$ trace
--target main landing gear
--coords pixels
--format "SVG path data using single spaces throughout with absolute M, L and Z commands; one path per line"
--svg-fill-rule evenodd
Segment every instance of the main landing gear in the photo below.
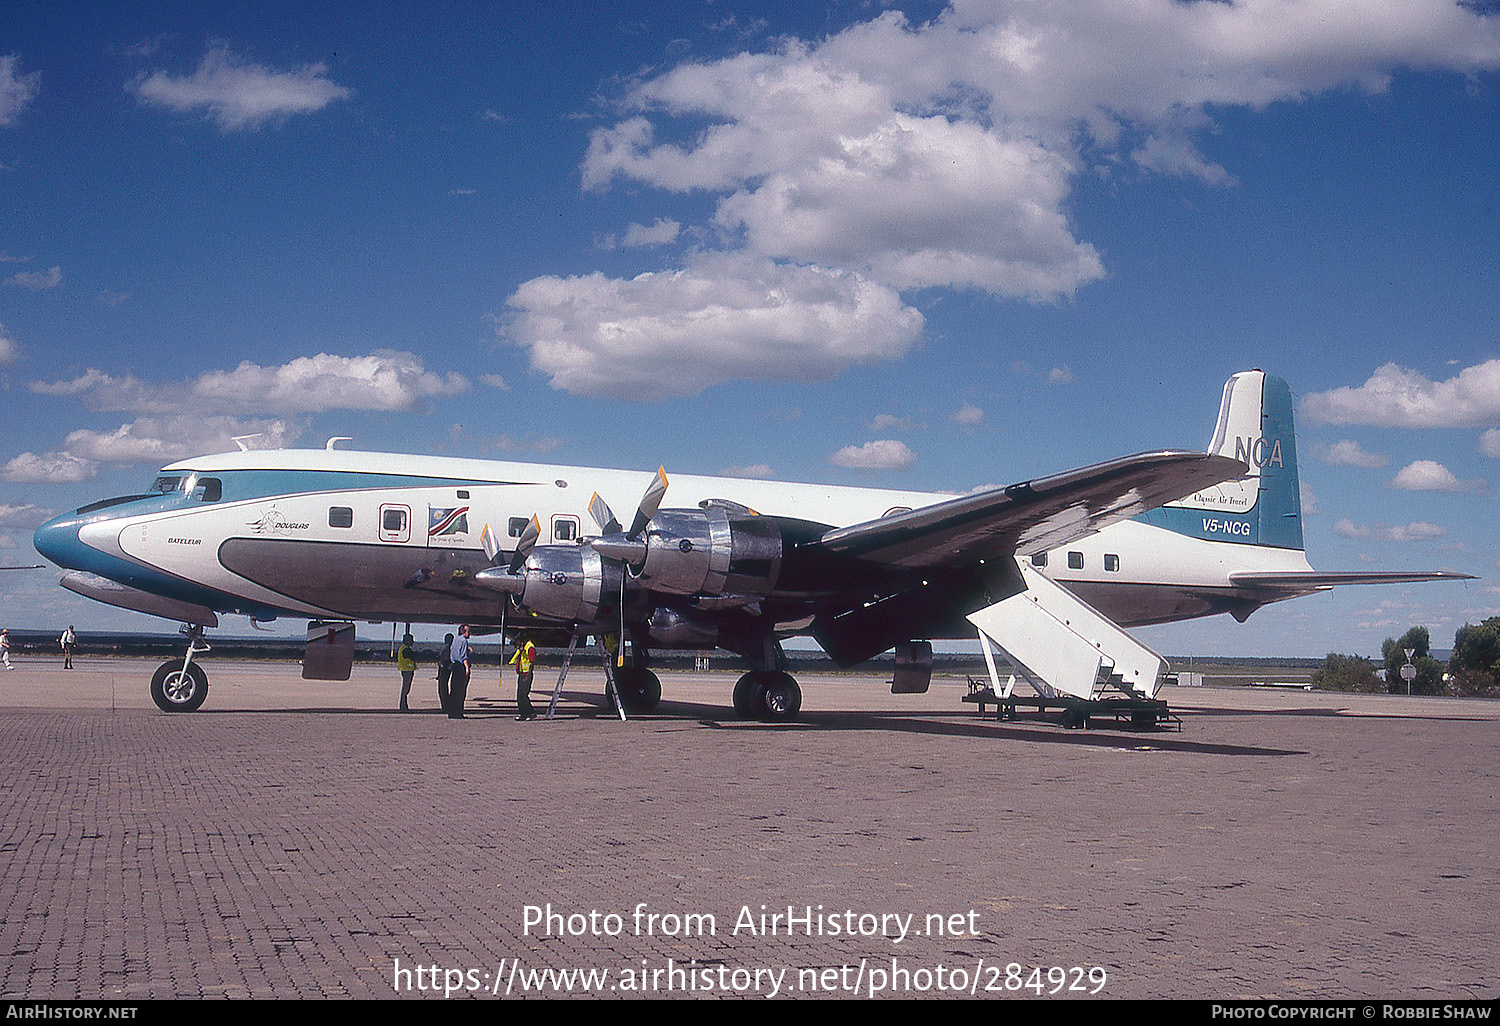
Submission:
M 166 712 L 192 712 L 201 707 L 208 694 L 208 678 L 202 667 L 192 662 L 194 656 L 210 651 L 210 647 L 203 639 L 203 627 L 189 624 L 183 631 L 188 637 L 188 648 L 183 660 L 171 659 L 160 665 L 153 676 L 150 686 L 151 697 L 158 708 Z
M 755 719 L 765 722 L 789 722 L 796 719 L 800 711 L 802 696 L 798 682 L 788 672 L 775 670 L 754 670 L 743 675 L 735 685 L 733 696 L 734 709 L 740 717 Z

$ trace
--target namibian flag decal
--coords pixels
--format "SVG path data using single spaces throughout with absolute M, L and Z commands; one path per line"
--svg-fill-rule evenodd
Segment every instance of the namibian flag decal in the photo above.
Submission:
M 433 538 L 441 536 L 464 534 L 468 533 L 467 516 L 470 506 L 452 508 L 429 507 L 429 524 L 428 537 Z

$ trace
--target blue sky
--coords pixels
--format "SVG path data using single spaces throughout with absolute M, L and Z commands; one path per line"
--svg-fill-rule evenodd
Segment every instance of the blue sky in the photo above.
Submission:
M 1443 0 L 1028 2 L 760 4 L 44 4 L 11 1 L 0 32 L 0 563 L 31 561 L 30 530 L 48 514 L 142 487 L 159 465 L 252 435 L 303 447 L 348 434 L 363 448 L 957 491 L 1005 483 L 1145 449 L 1205 445 L 1226 376 L 1256 366 L 1286 377 L 1297 396 L 1309 559 L 1320 569 L 1456 569 L 1485 581 L 1345 590 L 1262 610 L 1243 626 L 1223 618 L 1143 631 L 1145 641 L 1171 653 L 1284 654 L 1367 651 L 1418 623 L 1444 646 L 1460 624 L 1500 612 L 1495 492 L 1500 474 L 1500 16 L 1494 4 Z M 0 618 L 13 627 L 161 628 L 160 622 L 73 599 L 44 572 L 0 577 Z

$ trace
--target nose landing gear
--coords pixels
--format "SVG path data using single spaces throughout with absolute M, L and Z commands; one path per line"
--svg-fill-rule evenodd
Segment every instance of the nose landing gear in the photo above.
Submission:
M 188 648 L 183 660 L 171 659 L 161 664 L 154 673 L 150 686 L 151 697 L 159 709 L 166 712 L 191 712 L 199 709 L 207 697 L 208 678 L 202 667 L 192 662 L 194 656 L 210 651 L 211 647 L 203 639 L 203 627 L 196 625 L 187 625 L 183 630 L 188 639 Z

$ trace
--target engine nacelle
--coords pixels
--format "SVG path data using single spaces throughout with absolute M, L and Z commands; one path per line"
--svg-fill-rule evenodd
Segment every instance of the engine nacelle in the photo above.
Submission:
M 616 599 L 619 594 L 622 571 L 618 565 L 604 560 L 591 547 L 584 545 L 553 545 L 534 547 L 518 574 L 510 574 L 507 569 L 499 567 L 480 572 L 474 579 L 481 586 L 511 594 L 519 608 L 539 616 L 572 622 L 591 622 L 598 618 L 601 605 Z
M 782 536 L 775 522 L 745 510 L 712 503 L 704 510 L 659 510 L 651 520 L 645 536 L 645 557 L 631 563 L 631 573 L 640 583 L 651 590 L 681 595 L 743 596 L 752 601 L 769 596 L 779 576 L 782 554 Z
M 658 606 L 646 621 L 646 627 L 651 640 L 669 648 L 682 649 L 712 649 L 719 646 L 719 630 L 713 623 L 701 621 L 684 612 Z

